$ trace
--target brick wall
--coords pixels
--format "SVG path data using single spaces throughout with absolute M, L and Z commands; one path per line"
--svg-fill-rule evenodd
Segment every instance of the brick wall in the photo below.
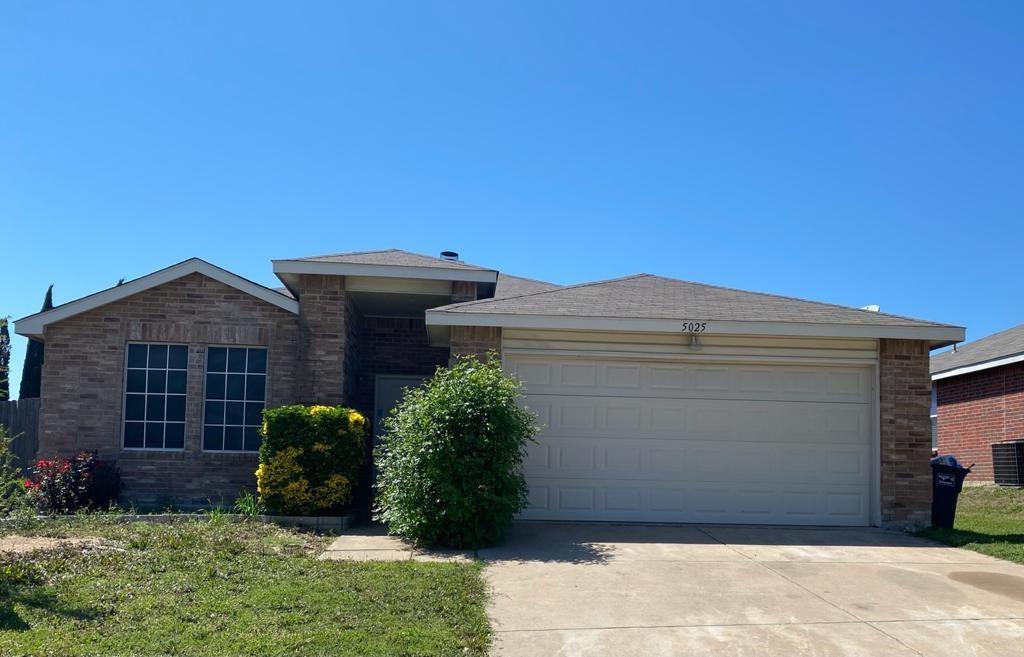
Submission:
M 241 487 L 254 487 L 255 454 L 227 454 L 201 451 L 201 429 L 206 345 L 268 346 L 268 406 L 295 402 L 296 366 L 299 333 L 298 316 L 200 274 L 193 274 L 45 327 L 46 356 L 43 369 L 39 456 L 71 455 L 78 450 L 97 450 L 102 458 L 116 460 L 123 473 L 125 497 L 144 503 L 168 497 L 192 504 L 232 500 Z M 189 344 L 185 449 L 165 452 L 121 449 L 121 423 L 125 350 L 129 341 Z
M 501 327 L 476 327 L 452 326 L 450 334 L 450 348 L 452 357 L 466 354 L 478 356 L 484 355 L 490 351 L 501 353 Z
M 448 347 L 430 347 L 423 318 L 379 317 L 363 317 L 360 322 L 358 341 L 358 373 L 356 387 L 350 402 L 370 418 L 374 411 L 375 377 L 380 374 L 431 376 L 437 367 L 448 365 L 449 351 Z
M 298 396 L 303 402 L 329 404 L 341 404 L 344 400 L 346 341 L 346 313 L 351 306 L 344 293 L 344 278 L 339 276 L 301 275 L 299 284 L 300 326 L 300 369 Z
M 929 462 L 931 446 L 929 351 L 925 341 L 881 339 L 879 349 L 880 404 L 880 440 L 881 518 L 883 526 L 897 528 L 924 526 L 930 522 L 931 489 L 931 472 Z
M 936 381 L 938 428 L 938 449 L 941 454 L 953 454 L 965 465 L 975 464 L 969 481 L 993 481 L 991 443 L 1024 438 L 1024 363 L 1016 363 Z

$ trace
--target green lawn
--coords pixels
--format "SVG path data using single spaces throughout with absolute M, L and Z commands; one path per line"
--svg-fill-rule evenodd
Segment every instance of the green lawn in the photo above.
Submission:
M 315 560 L 327 539 L 256 523 L 204 522 L 119 524 L 95 518 L 3 530 L 0 534 L 102 537 L 105 549 L 66 548 L 22 556 L 0 555 L 0 654 L 133 655 L 485 655 L 490 632 L 485 612 L 485 589 L 479 564 L 339 562 Z
M 972 550 L 996 557 L 1024 564 L 1024 489 L 997 487 L 965 487 L 959 498 L 955 525 L 953 530 L 931 528 L 920 531 L 919 535 L 951 545 Z

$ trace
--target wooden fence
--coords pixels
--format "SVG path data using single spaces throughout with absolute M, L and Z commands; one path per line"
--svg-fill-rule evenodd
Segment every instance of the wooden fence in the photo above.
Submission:
M 28 468 L 36 459 L 38 448 L 38 430 L 40 402 L 40 398 L 29 398 L 31 399 L 12 400 L 0 403 L 0 425 L 6 426 L 9 435 L 13 437 L 12 450 L 18 459 L 18 464 L 23 468 Z

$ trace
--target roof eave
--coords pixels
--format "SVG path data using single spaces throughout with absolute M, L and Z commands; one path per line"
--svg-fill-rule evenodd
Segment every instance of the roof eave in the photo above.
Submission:
M 438 267 L 398 265 L 360 264 L 299 260 L 273 260 L 273 272 L 284 281 L 285 275 L 300 274 L 404 278 L 492 283 L 497 283 L 498 270 L 473 269 L 462 269 Z
M 736 321 L 730 320 L 700 320 L 705 325 L 703 334 L 765 335 L 807 337 L 871 338 L 928 340 L 931 348 L 938 348 L 964 340 L 964 327 L 938 325 L 894 326 L 824 323 Z M 452 312 L 441 309 L 434 309 L 426 311 L 426 325 L 431 326 L 485 326 L 517 328 L 618 331 L 664 333 L 688 333 L 687 327 L 688 321 L 672 319 L 601 317 L 584 317 L 499 313 Z
M 1020 362 L 1024 362 L 1024 353 L 1019 353 L 970 364 L 935 372 L 931 374 L 932 381 L 944 379 L 1012 364 Z
M 299 309 L 298 302 L 294 299 L 198 258 L 191 258 L 171 266 L 104 290 L 63 304 L 52 309 L 24 317 L 15 321 L 14 326 L 16 334 L 42 341 L 45 327 L 50 324 L 122 299 L 193 273 L 199 273 L 244 292 L 294 314 L 298 314 Z

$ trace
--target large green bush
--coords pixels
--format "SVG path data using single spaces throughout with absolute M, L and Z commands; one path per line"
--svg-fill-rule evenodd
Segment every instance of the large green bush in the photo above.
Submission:
M 378 492 L 374 517 L 388 525 L 389 531 L 423 544 L 473 549 L 495 543 L 516 513 L 525 508 L 527 488 L 521 469 L 526 447 L 536 430 L 534 414 L 516 404 L 521 392 L 521 382 L 502 373 L 499 359 L 493 354 L 483 363 L 471 357 L 460 357 L 451 368 L 439 368 L 436 374 L 419 388 L 411 389 L 385 422 L 386 432 L 376 454 Z
M 264 410 L 263 439 L 259 454 L 260 464 L 256 474 L 258 491 L 262 499 L 271 510 L 291 515 L 322 515 L 340 512 L 351 500 L 363 458 L 367 420 L 356 411 L 345 407 L 291 405 Z

